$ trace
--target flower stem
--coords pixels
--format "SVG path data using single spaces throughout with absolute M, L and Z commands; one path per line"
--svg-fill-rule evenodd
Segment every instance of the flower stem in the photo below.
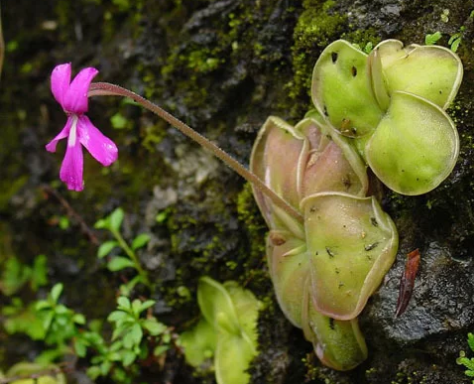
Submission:
M 220 148 L 190 127 L 160 107 L 141 96 L 129 90 L 114 84 L 102 82 L 91 83 L 89 91 L 89 96 L 120 96 L 130 98 L 157 115 L 166 121 L 191 139 L 210 151 L 237 173 L 251 183 L 263 193 L 276 205 L 282 209 L 291 216 L 299 221 L 303 220 L 302 215 L 294 208 L 272 190 L 256 175 L 250 171 Z
M 110 229 L 111 232 L 119 244 L 119 245 L 125 252 L 133 262 L 137 271 L 142 278 L 144 283 L 147 287 L 152 288 L 146 272 L 142 267 L 138 258 L 134 251 L 130 248 L 120 233 L 120 232 Z

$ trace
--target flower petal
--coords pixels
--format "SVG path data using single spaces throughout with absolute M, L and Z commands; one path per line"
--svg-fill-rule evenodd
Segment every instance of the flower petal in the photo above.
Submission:
M 71 80 L 71 63 L 67 63 L 65 64 L 61 64 L 56 66 L 53 70 L 51 76 L 51 90 L 55 99 L 59 103 L 63 106 L 63 102 Z
M 88 108 L 88 92 L 92 79 L 98 74 L 98 70 L 92 67 L 88 67 L 80 71 L 76 77 L 72 81 L 63 99 L 63 108 L 68 112 L 79 114 L 87 112 Z
M 109 166 L 118 159 L 118 149 L 113 141 L 101 133 L 99 129 L 95 127 L 87 116 L 83 115 L 79 116 L 78 125 L 78 135 L 80 143 L 85 147 L 94 158 L 104 166 Z
M 65 138 L 69 135 L 72 121 L 71 117 L 68 117 L 66 124 L 59 134 L 45 146 L 47 151 L 51 152 L 55 152 L 56 150 L 57 143 L 61 140 Z
M 83 156 L 82 149 L 80 143 L 76 141 L 76 144 L 73 146 L 67 146 L 65 156 L 61 167 L 60 174 L 60 178 L 67 186 L 69 190 L 82 191 L 84 187 L 83 184 Z

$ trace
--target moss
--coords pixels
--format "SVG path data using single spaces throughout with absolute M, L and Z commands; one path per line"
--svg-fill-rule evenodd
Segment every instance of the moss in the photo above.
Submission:
M 373 28 L 370 28 L 362 30 L 359 29 L 355 30 L 346 32 L 342 34 L 341 38 L 346 40 L 358 46 L 360 49 L 366 53 L 370 53 L 373 47 L 374 47 L 382 40 L 377 30 Z
M 249 238 L 250 250 L 250 258 L 261 258 L 265 253 L 265 242 L 263 236 L 267 230 L 254 199 L 251 185 L 247 183 L 237 197 L 237 208 L 238 218 L 246 229 Z
M 292 49 L 292 60 L 294 75 L 292 82 L 288 84 L 290 99 L 296 100 L 309 95 L 310 93 L 312 69 L 322 49 L 339 36 L 345 29 L 347 20 L 346 16 L 338 14 L 334 9 L 335 1 L 330 0 L 323 3 L 316 0 L 306 0 L 303 4 L 303 11 L 300 15 L 293 34 L 294 43 Z M 300 117 L 309 107 L 302 108 L 298 106 L 293 108 L 292 115 Z

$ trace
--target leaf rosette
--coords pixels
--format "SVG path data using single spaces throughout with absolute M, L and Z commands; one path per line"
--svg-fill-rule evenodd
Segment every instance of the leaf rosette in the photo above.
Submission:
M 303 329 L 307 339 L 313 342 L 318 357 L 327 365 L 340 370 L 352 369 L 366 358 L 367 352 L 363 337 L 358 327 L 356 317 L 362 310 L 368 298 L 380 284 L 387 270 L 393 262 L 397 247 L 397 236 L 395 228 L 389 217 L 383 212 L 374 198 L 366 197 L 369 187 L 365 164 L 345 137 L 337 134 L 324 123 L 324 119 L 317 114 L 312 113 L 310 118 L 304 119 L 294 127 L 278 118 L 270 117 L 262 128 L 254 145 L 250 166 L 251 170 L 281 197 L 302 214 L 303 220 L 292 218 L 275 205 L 255 187 L 253 193 L 270 230 L 267 240 L 267 259 L 278 302 L 288 319 L 296 326 Z M 315 250 L 321 246 L 325 248 L 328 241 L 334 249 L 339 248 L 336 264 L 327 258 L 326 250 L 320 254 Z M 381 245 L 368 258 L 364 250 L 369 240 Z M 328 281 L 341 272 L 336 286 L 328 286 Z M 335 221 L 342 229 L 331 237 Z M 327 306 L 327 296 L 333 301 Z
M 332 128 L 341 135 L 349 138 L 375 174 L 383 183 L 396 192 L 407 195 L 419 195 L 431 191 L 451 174 L 459 153 L 459 138 L 454 124 L 445 111 L 456 95 L 462 79 L 463 71 L 462 65 L 457 55 L 444 47 L 411 45 L 404 48 L 400 41 L 388 40 L 381 42 L 368 56 L 344 40 L 338 40 L 327 47 L 320 56 L 313 71 L 312 96 L 315 106 Z

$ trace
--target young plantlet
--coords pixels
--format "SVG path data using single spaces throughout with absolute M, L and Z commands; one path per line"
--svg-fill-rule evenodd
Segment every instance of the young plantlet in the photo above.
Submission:
M 251 361 L 257 354 L 257 324 L 258 314 L 261 304 L 250 291 L 239 287 L 235 282 L 229 281 L 222 284 L 208 277 L 200 277 L 198 289 L 198 302 L 203 318 L 193 329 L 182 334 L 179 340 L 183 346 L 187 362 L 197 368 L 207 359 L 214 356 L 216 379 L 218 384 L 249 384 L 250 377 L 247 370 Z

